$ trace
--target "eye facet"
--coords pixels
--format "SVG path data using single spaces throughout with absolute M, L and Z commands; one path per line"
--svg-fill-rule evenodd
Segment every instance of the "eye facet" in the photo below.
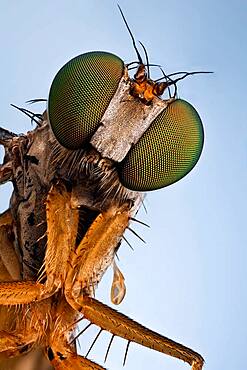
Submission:
M 110 53 L 97 51 L 95 52 L 89 52 L 75 57 L 62 67 L 55 77 L 52 83 L 49 95 L 48 104 L 48 110 L 49 120 L 53 131 L 56 138 L 60 144 L 69 149 L 78 149 L 87 141 L 88 141 L 97 128 L 104 113 L 117 89 L 120 80 L 124 71 L 124 63 L 120 58 Z
M 200 118 L 194 107 L 184 100 L 177 99 L 173 102 L 157 116 L 151 125 L 121 163 L 119 170 L 119 175 L 121 183 L 126 187 L 132 190 L 139 191 L 146 191 L 158 189 L 174 183 L 186 175 L 196 164 L 200 156 L 203 147 L 204 135 L 202 123 Z

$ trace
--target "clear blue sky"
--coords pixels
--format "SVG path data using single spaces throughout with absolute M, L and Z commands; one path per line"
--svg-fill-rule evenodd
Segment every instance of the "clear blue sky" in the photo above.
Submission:
M 247 1 L 177 0 L 170 1 L 118 0 L 137 39 L 145 43 L 152 63 L 163 64 L 166 71 L 171 72 L 182 70 L 214 70 L 214 75 L 200 75 L 188 78 L 179 84 L 179 95 L 193 104 L 201 115 L 206 133 L 204 150 L 201 159 L 196 167 L 186 178 L 172 186 L 149 194 L 146 201 L 148 214 L 140 213 L 140 217 L 151 225 L 151 229 L 137 228 L 148 244 L 144 247 L 137 239 L 127 236 L 135 248 L 134 253 L 124 244 L 121 249 L 119 265 L 126 278 L 127 290 L 126 298 L 118 309 L 145 325 L 189 346 L 201 353 L 206 358 L 206 370 L 242 370 L 246 368 L 247 320 L 246 266 L 247 262 L 246 191 L 247 187 L 246 164 L 247 123 L 246 84 L 247 51 L 246 38 Z M 11 102 L 22 106 L 27 99 L 47 97 L 51 82 L 58 69 L 72 57 L 87 51 L 102 50 L 113 52 L 128 62 L 136 59 L 129 36 L 119 14 L 115 1 L 44 0 L 39 2 L 28 0 L 2 0 L 0 10 L 0 43 L 1 47 L 0 74 L 1 125 L 16 132 L 25 132 L 31 127 L 28 119 L 9 106 Z M 159 369 L 180 370 L 189 368 L 186 364 L 131 343 L 125 370 Z M 125 346 L 124 340 L 116 339 L 111 349 L 106 366 L 110 369 L 121 369 Z M 102 365 L 109 335 L 103 334 L 90 355 Z M 110 270 L 97 291 L 97 297 L 108 304 L 111 280 Z M 7 209 L 11 188 L 7 185 L 0 188 L 1 210 Z M 96 332 L 92 329 L 82 339 L 82 354 L 90 347 L 87 341 Z

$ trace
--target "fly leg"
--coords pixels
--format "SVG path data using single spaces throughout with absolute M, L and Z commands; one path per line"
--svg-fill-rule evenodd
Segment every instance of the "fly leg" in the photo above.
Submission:
M 113 206 L 106 211 L 98 215 L 88 230 L 75 252 L 73 252 L 70 258 L 70 263 L 65 283 L 65 294 L 69 301 L 69 299 L 80 295 L 82 291 L 86 292 L 89 294 L 94 294 L 95 289 L 102 276 L 113 260 L 119 243 L 125 230 L 129 223 L 130 213 L 129 206 L 126 204 L 120 207 Z
M 19 310 L 17 311 L 15 307 L 0 306 L 0 369 L 2 370 L 8 368 L 14 369 L 16 361 L 20 358 L 20 356 L 25 354 L 31 350 L 32 346 L 36 339 L 35 333 L 30 332 L 31 335 L 23 335 L 23 331 L 19 325 L 20 321 Z M 13 221 L 9 210 L 0 215 L 0 281 L 11 281 L 20 279 L 20 264 L 13 245 L 13 229 L 12 227 Z M 18 359 L 14 359 L 14 357 L 18 357 Z
M 204 361 L 201 355 L 189 348 L 155 332 L 130 319 L 126 316 L 120 313 L 98 301 L 93 298 L 87 296 L 83 296 L 76 299 L 76 304 L 75 305 L 80 312 L 82 312 L 85 318 L 101 328 L 101 329 L 106 330 L 117 336 L 121 337 L 131 342 L 135 342 L 139 344 L 163 353 L 177 358 L 186 362 L 192 366 L 192 370 L 201 370 L 203 366 Z
M 150 348 L 185 361 L 192 366 L 192 370 L 202 370 L 204 360 L 199 354 L 189 348 L 182 345 L 145 327 L 122 314 L 103 304 L 91 297 L 94 287 L 106 266 L 113 258 L 115 249 L 125 229 L 128 225 L 130 215 L 130 211 L 126 204 L 118 209 L 113 207 L 98 216 L 92 224 L 81 242 L 71 260 L 71 266 L 65 284 L 65 295 L 67 300 L 72 307 L 82 313 L 84 317 L 102 329 L 110 332 L 114 335 L 121 337 L 131 342 L 135 342 Z
M 69 266 L 71 253 L 74 251 L 78 227 L 79 213 L 77 209 L 73 209 L 71 203 L 71 194 L 66 189 L 65 185 L 59 183 L 56 185 L 52 186 L 47 198 L 46 204 L 47 230 L 47 247 L 44 266 L 47 278 L 46 285 L 47 289 L 51 289 L 54 285 L 60 287 L 64 282 L 66 278 Z
M 16 254 L 14 248 L 13 243 L 11 239 L 12 229 L 12 219 L 10 211 L 5 211 L 0 217 L 0 264 L 2 268 L 0 275 L 0 305 L 12 305 L 28 303 L 37 298 L 41 293 L 42 289 L 42 285 L 34 282 L 16 281 L 20 279 L 20 265 Z M 4 310 L 5 316 L 8 315 L 8 310 Z M 3 307 L 0 307 L 2 313 Z
M 70 202 L 70 195 L 62 184 L 52 187 L 48 195 L 46 207 L 47 211 L 47 246 L 44 267 L 47 278 L 45 284 L 41 284 L 39 281 L 35 282 L 31 281 L 9 281 L 0 283 L 0 305 L 11 305 L 24 304 L 42 300 L 48 298 L 61 288 L 66 277 L 69 264 L 69 258 L 72 249 L 74 249 L 78 224 L 78 211 L 72 209 Z M 2 233 L 3 250 L 6 246 L 6 233 Z

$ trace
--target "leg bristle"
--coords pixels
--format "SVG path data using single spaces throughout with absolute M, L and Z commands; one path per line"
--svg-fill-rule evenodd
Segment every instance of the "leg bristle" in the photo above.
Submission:
M 115 336 L 113 333 L 112 336 L 108 346 L 104 360 L 104 362 L 106 362 L 109 352 L 111 346 L 114 338 Z

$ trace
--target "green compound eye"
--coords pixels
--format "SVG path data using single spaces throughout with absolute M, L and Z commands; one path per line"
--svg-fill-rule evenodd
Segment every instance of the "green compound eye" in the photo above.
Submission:
M 202 150 L 204 138 L 203 128 L 201 120 L 198 114 L 192 105 L 185 101 L 178 99 L 172 103 L 158 115 L 151 125 L 121 163 L 119 170 L 119 175 L 121 183 L 126 187 L 132 190 L 139 191 L 146 191 L 158 189 L 174 183 L 184 177 L 194 167 L 198 160 Z
M 78 149 L 92 136 L 98 126 L 103 115 L 116 91 L 121 78 L 124 72 L 124 63 L 119 57 L 107 52 L 96 51 L 86 53 L 75 57 L 62 67 L 53 80 L 50 91 L 48 101 L 48 114 L 50 123 L 55 136 L 59 143 L 63 146 L 69 149 Z

